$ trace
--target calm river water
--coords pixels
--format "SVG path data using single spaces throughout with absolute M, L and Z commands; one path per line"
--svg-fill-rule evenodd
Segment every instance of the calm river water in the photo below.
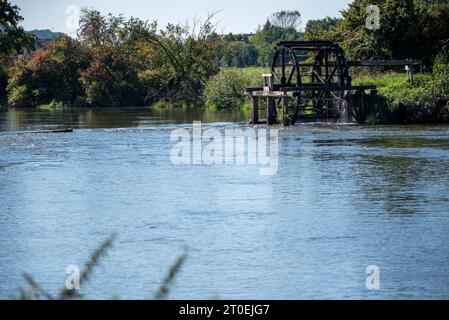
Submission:
M 295 299 L 315 298 L 332 299 L 382 299 L 449 298 L 449 126 L 403 126 L 377 127 L 309 124 L 279 130 L 279 169 L 275 176 L 261 176 L 255 165 L 173 165 L 170 160 L 170 133 L 175 129 L 192 127 L 192 120 L 202 120 L 206 128 L 247 128 L 245 122 L 249 117 L 243 113 L 209 113 L 198 110 L 171 110 L 153 111 L 149 109 L 94 110 L 81 109 L 68 112 L 21 110 L 0 110 L 0 299 L 18 295 L 18 286 L 25 286 L 21 273 L 28 272 L 45 288 L 54 293 L 64 286 L 67 265 L 81 265 L 100 242 L 115 231 L 118 235 L 113 247 L 95 271 L 91 281 L 82 287 L 87 298 L 103 299 L 113 297 L 142 299 L 151 297 L 171 265 L 188 245 L 189 256 L 170 293 L 170 298 L 208 299 L 212 298 Z M 372 264 L 380 269 L 380 290 L 366 289 L 366 268 Z M 28 132 L 68 127 L 77 129 L 72 133 L 50 134 Z

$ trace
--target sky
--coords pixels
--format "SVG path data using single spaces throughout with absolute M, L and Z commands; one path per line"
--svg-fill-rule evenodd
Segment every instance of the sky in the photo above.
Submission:
M 340 16 L 339 10 L 346 9 L 351 0 L 284 0 L 280 1 L 266 0 L 229 0 L 225 1 L 205 0 L 118 0 L 11 0 L 11 3 L 19 6 L 24 20 L 22 24 L 26 30 L 39 29 L 46 29 L 73 34 L 73 24 L 70 24 L 72 11 L 70 13 L 71 6 L 94 8 L 104 13 L 122 14 L 127 17 L 133 16 L 146 20 L 157 20 L 160 26 L 165 26 L 168 22 L 177 23 L 183 23 L 196 17 L 203 18 L 211 12 L 220 11 L 214 21 L 218 23 L 217 29 L 218 33 L 247 33 L 254 32 L 259 24 L 263 24 L 271 13 L 283 10 L 298 10 L 302 13 L 303 28 L 308 20 L 322 18 L 329 16 L 333 17 Z M 69 12 L 65 13 L 68 7 Z

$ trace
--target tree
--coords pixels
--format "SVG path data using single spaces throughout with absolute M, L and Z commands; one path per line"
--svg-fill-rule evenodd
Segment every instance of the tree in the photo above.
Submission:
M 98 46 L 104 43 L 106 39 L 107 29 L 108 28 L 106 19 L 99 11 L 95 10 L 90 10 L 84 7 L 81 12 L 81 17 L 79 23 L 80 26 L 78 32 L 78 36 L 83 42 L 94 46 Z
M 415 49 L 418 44 L 416 42 L 418 18 L 416 14 L 414 0 L 386 0 L 381 8 L 382 8 L 382 12 L 380 16 L 380 27 L 379 34 L 380 44 L 390 50 L 393 57 L 398 59 L 413 58 L 417 58 L 415 55 Z
M 81 72 L 89 66 L 90 56 L 90 52 L 77 41 L 67 36 L 64 36 L 49 45 L 48 49 L 37 51 L 28 62 L 23 58 L 19 58 L 10 70 L 11 76 L 8 86 L 9 95 L 8 100 L 11 105 L 20 106 L 37 106 L 54 101 L 68 103 L 77 103 L 82 104 L 82 100 L 84 96 L 84 89 L 81 84 L 80 79 Z
M 110 107 L 115 107 L 127 105 L 136 105 L 139 101 L 138 90 L 139 86 L 138 71 L 135 64 L 130 64 L 123 50 L 117 50 L 110 46 L 97 46 L 92 51 L 93 56 L 90 65 L 81 75 L 80 80 L 85 90 L 85 97 L 86 103 L 93 106 Z
M 255 66 L 257 65 L 258 51 L 252 42 L 247 42 L 242 41 L 222 42 L 219 46 L 216 51 L 216 60 L 220 66 L 225 67 L 244 67 Z
M 218 72 L 218 67 L 212 62 L 215 61 L 215 53 L 219 43 L 216 37 L 214 37 L 215 25 L 211 22 L 215 14 L 210 14 L 204 22 L 195 19 L 192 26 L 179 24 L 176 25 L 170 24 L 158 34 L 149 32 L 145 38 L 147 42 L 156 48 L 160 53 L 164 55 L 165 59 L 160 69 L 164 77 L 168 80 L 165 86 L 165 99 L 175 102 L 183 101 L 196 102 L 201 95 L 208 79 Z
M 110 45 L 119 45 L 123 39 L 123 34 L 122 32 L 124 28 L 125 20 L 122 15 L 116 16 L 109 14 L 106 16 L 102 15 L 99 11 L 83 8 L 81 12 L 80 25 L 78 32 L 78 37 L 85 43 L 91 46 Z
M 275 26 L 279 27 L 283 29 L 292 29 L 296 30 L 300 27 L 301 23 L 301 15 L 299 11 L 281 11 L 279 12 L 273 13 L 270 18 L 270 22 Z
M 19 12 L 19 8 L 10 4 L 8 0 L 0 0 L 0 58 L 3 58 L 12 52 L 20 52 L 25 47 L 32 48 L 34 44 L 34 37 L 24 31 L 22 27 L 18 25 L 23 19 Z
M 221 39 L 214 31 L 215 26 L 210 15 L 205 22 L 194 20 L 192 26 L 185 24 L 168 24 L 166 28 L 158 31 L 156 22 L 143 21 L 136 18 L 126 19 L 121 16 L 104 15 L 95 10 L 83 9 L 78 34 L 80 41 L 64 36 L 51 43 L 47 49 L 35 51 L 31 58 L 25 57 L 18 58 L 11 71 L 11 78 L 8 85 L 10 103 L 17 106 L 37 106 L 55 101 L 72 105 L 113 106 L 136 105 L 156 102 L 157 100 L 199 102 L 202 96 L 202 92 L 209 78 L 218 72 L 218 68 L 214 61 L 216 48 Z M 234 63 L 241 64 L 254 58 L 253 47 L 241 51 L 236 62 L 233 56 Z M 239 41 L 245 46 L 245 42 Z
M 378 5 L 381 9 L 381 17 L 383 16 L 382 5 L 385 0 L 354 0 L 347 9 L 342 11 L 343 18 L 337 25 L 335 29 L 327 34 L 329 39 L 340 44 L 345 51 L 348 58 L 356 60 L 385 59 L 393 58 L 390 48 L 384 46 L 380 37 L 380 30 L 373 30 L 366 28 L 366 20 L 368 15 L 366 10 L 369 5 Z
M 24 31 L 22 27 L 18 25 L 23 19 L 17 6 L 12 6 L 8 0 L 0 0 L 0 103 L 6 102 L 6 88 L 8 80 L 8 69 L 13 56 L 20 52 L 24 48 L 30 49 L 34 47 L 34 37 Z
M 247 43 L 243 48 L 241 53 L 243 64 L 244 67 L 255 66 L 257 63 L 258 56 L 258 52 L 256 48 L 253 43 Z
M 416 55 L 423 59 L 426 65 L 431 65 L 433 61 L 437 56 L 441 52 L 448 48 L 449 42 L 449 1 L 434 1 L 434 3 L 429 4 L 423 1 L 418 1 L 416 10 L 419 21 L 418 24 L 418 28 L 419 32 L 416 39 L 416 43 L 419 44 L 415 49 L 416 51 Z
M 328 33 L 336 28 L 337 24 L 341 19 L 339 18 L 332 18 L 328 16 L 324 18 L 316 20 L 309 20 L 306 25 L 305 30 L 305 34 L 304 36 L 306 40 L 324 40 L 327 36 Z
M 302 40 L 302 34 L 293 28 L 283 28 L 277 25 L 272 24 L 271 20 L 267 20 L 263 26 L 259 26 L 258 30 L 253 37 L 252 41 L 258 51 L 258 64 L 262 66 L 268 66 L 271 62 L 273 55 L 273 50 L 277 42 L 281 41 Z
M 344 48 L 349 59 L 397 59 L 414 58 L 423 59 L 426 65 L 431 66 L 435 57 L 441 50 L 449 37 L 449 24 L 447 18 L 449 11 L 449 1 L 445 0 L 428 1 L 420 0 L 354 0 L 346 10 L 342 11 L 343 19 L 337 22 L 336 27 L 327 32 L 320 34 L 323 38 L 337 42 Z M 380 29 L 370 30 L 365 26 L 367 17 L 367 5 L 377 5 L 380 10 Z M 311 33 L 307 33 L 308 38 Z

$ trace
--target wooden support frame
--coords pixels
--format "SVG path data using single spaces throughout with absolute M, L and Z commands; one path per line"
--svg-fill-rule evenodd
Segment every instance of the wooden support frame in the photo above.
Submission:
M 251 96 L 251 123 L 254 124 L 259 124 L 259 98 L 256 96 Z
M 273 97 L 266 97 L 266 107 L 267 119 L 267 123 L 268 125 L 272 125 L 276 124 L 276 117 L 275 102 Z

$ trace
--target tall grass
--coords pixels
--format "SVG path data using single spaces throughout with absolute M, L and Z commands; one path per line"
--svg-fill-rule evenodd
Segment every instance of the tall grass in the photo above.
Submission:
M 379 123 L 424 123 L 449 122 L 449 90 L 448 86 L 449 78 L 436 74 L 419 74 L 415 75 L 413 83 L 409 82 L 407 76 L 403 73 L 386 73 L 374 76 L 359 76 L 352 81 L 354 85 L 376 85 L 378 90 L 378 95 L 371 98 L 371 103 L 372 111 L 368 118 L 370 123 L 374 124 Z
M 248 87 L 253 87 L 262 86 L 262 74 L 266 72 L 266 69 L 262 68 L 251 67 L 242 69 L 238 68 L 224 68 L 216 75 L 209 80 L 204 91 L 204 99 L 207 107 L 214 109 L 235 109 L 247 106 L 249 101 L 243 91 Z

